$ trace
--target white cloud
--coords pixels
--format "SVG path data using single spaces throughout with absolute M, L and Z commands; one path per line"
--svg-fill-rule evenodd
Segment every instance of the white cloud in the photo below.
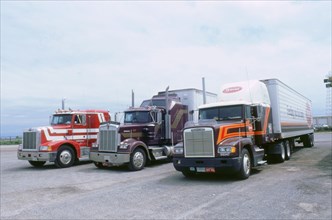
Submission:
M 193 2 L 164 2 L 74 1 L 62 2 L 50 1 L 42 2 L 6 1 L 1 3 L 1 114 L 11 112 L 20 108 L 43 108 L 49 112 L 60 106 L 61 98 L 67 97 L 67 104 L 75 108 L 107 108 L 118 112 L 130 105 L 131 90 L 134 89 L 136 96 L 136 104 L 168 86 L 172 89 L 193 87 L 201 88 L 201 76 L 205 77 L 208 90 L 216 93 L 222 83 L 247 79 L 278 78 L 313 100 L 315 114 L 324 114 L 326 92 L 322 81 L 326 73 L 331 69 L 331 1 L 296 2 L 270 2 L 266 1 L 234 2 L 207 2 L 203 1 Z M 4 121 L 1 126 L 6 126 L 10 122 Z

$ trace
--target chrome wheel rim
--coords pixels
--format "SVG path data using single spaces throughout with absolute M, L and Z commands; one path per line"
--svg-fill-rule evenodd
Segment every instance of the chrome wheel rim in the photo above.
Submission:
M 285 143 L 286 149 L 286 153 L 288 158 L 289 158 L 291 153 L 290 152 L 290 146 L 288 142 Z
M 60 160 L 62 164 L 66 164 L 66 165 L 70 163 L 72 159 L 72 155 L 71 154 L 68 150 L 65 150 L 61 152 L 60 155 Z
M 281 148 L 281 158 L 284 160 L 286 156 L 285 149 L 283 145 Z
M 138 152 L 135 153 L 133 157 L 133 163 L 135 167 L 139 168 L 143 166 L 144 162 L 144 157 L 142 153 L 138 151 Z
M 243 168 L 246 175 L 248 175 L 250 173 L 250 169 L 251 165 L 250 159 L 248 155 L 249 154 L 245 154 L 243 157 Z

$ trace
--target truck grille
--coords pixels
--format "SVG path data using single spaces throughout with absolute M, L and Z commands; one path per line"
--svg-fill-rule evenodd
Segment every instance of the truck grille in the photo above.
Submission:
M 118 137 L 118 133 L 117 130 L 100 130 L 99 133 L 99 141 L 98 139 L 99 146 L 99 150 L 102 151 L 107 151 L 116 152 L 117 150 Z
M 213 129 L 211 128 L 189 128 L 184 131 L 184 147 L 185 157 L 214 157 L 214 142 Z
M 40 132 L 36 131 L 28 131 L 23 133 L 23 150 L 37 150 L 40 144 Z

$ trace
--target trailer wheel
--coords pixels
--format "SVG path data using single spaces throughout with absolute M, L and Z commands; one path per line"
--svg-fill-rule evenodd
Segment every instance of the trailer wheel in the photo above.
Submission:
M 279 143 L 273 146 L 275 147 L 273 148 L 278 147 L 280 148 L 280 153 L 276 154 L 277 153 L 271 153 L 267 155 L 268 164 L 269 162 L 270 164 L 277 163 L 282 163 L 284 162 L 286 157 L 286 153 L 285 146 L 283 142 Z
M 238 178 L 241 179 L 246 179 L 250 176 L 252 165 L 251 158 L 249 153 L 247 149 L 245 147 L 243 150 L 242 148 L 242 153 L 241 166 L 240 170 L 238 174 Z
M 76 159 L 76 157 L 72 148 L 66 145 L 65 145 L 61 147 L 60 148 L 57 154 L 57 156 L 55 161 L 55 165 L 60 168 L 65 168 L 69 167 L 73 165 Z
M 45 161 L 33 161 L 29 160 L 28 162 L 33 166 L 36 167 L 41 167 L 47 162 Z
M 140 148 L 136 148 L 132 154 L 130 156 L 130 161 L 128 166 L 130 170 L 135 171 L 137 171 L 143 169 L 145 165 L 146 161 L 146 155 L 144 151 Z
M 301 141 L 303 142 L 303 146 L 305 147 L 309 147 L 309 148 L 314 146 L 314 136 L 311 134 L 309 134 L 301 137 Z
M 275 158 L 277 163 L 283 163 L 285 161 L 286 157 L 286 153 L 285 146 L 283 142 L 279 143 L 280 145 L 280 154 L 276 154 L 275 157 L 277 158 Z
M 287 139 L 284 143 L 285 151 L 285 160 L 289 160 L 291 156 L 291 146 L 289 141 Z

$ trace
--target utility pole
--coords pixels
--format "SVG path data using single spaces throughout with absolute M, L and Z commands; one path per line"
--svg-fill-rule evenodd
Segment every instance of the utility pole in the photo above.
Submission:
M 324 79 L 324 81 L 326 88 L 327 92 L 326 93 L 326 115 L 328 116 L 332 116 L 332 73 L 331 71 L 326 75 L 326 79 Z

